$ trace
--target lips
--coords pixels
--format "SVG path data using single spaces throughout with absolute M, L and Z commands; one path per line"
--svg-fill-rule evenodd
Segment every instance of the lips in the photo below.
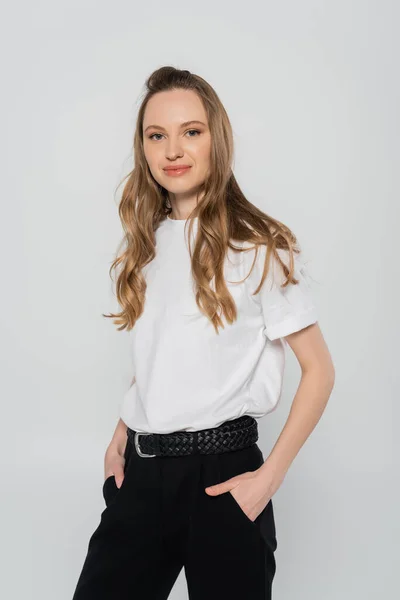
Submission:
M 175 171 L 182 170 L 190 168 L 190 165 L 173 165 L 175 166 L 165 167 L 164 170 L 167 171 Z
M 183 165 L 179 166 L 177 165 L 172 166 L 164 169 L 166 176 L 175 178 L 183 176 L 188 173 L 191 167 L 188 165 Z

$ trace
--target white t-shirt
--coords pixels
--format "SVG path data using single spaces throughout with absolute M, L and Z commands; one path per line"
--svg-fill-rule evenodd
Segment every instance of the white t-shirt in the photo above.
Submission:
M 120 417 L 131 429 L 142 432 L 167 433 L 180 430 L 193 431 L 217 426 L 226 421 L 246 414 L 259 418 L 272 411 L 280 400 L 285 361 L 285 336 L 317 321 L 317 312 L 313 301 L 302 254 L 295 254 L 295 276 L 300 283 L 279 289 L 279 282 L 286 280 L 276 260 L 272 261 L 269 274 L 257 296 L 251 296 L 261 279 L 266 250 L 266 245 L 259 247 L 257 260 L 252 273 L 242 284 L 232 283 L 244 278 L 250 270 L 256 250 L 236 254 L 229 249 L 224 268 L 228 288 L 234 299 L 238 313 L 238 319 L 230 324 L 222 317 L 226 328 L 220 328 L 218 335 L 209 319 L 201 313 L 196 305 L 187 238 L 190 223 L 184 232 L 186 220 L 176 220 L 168 218 L 161 223 L 156 232 L 156 256 L 143 270 L 147 285 L 144 311 L 130 332 L 135 380 L 124 396 L 120 409 Z M 278 250 L 279 254 L 288 266 L 288 251 Z M 234 241 L 235 246 L 250 248 L 252 244 Z M 199 220 L 195 217 L 193 231 L 194 238 Z

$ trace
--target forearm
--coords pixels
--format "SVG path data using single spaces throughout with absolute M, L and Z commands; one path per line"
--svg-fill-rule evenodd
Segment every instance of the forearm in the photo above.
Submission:
M 120 417 L 116 427 L 112 438 L 107 449 L 107 452 L 116 452 L 122 456 L 123 456 L 125 451 L 127 440 L 127 427 Z
M 271 470 L 280 476 L 284 476 L 299 451 L 317 424 L 324 410 L 330 396 L 334 383 L 334 373 L 328 368 L 319 367 L 303 373 L 287 420 L 283 429 L 271 452 L 259 470 L 267 472 Z
M 127 427 L 120 417 L 110 443 L 107 449 L 107 452 L 116 452 L 123 456 L 125 451 L 127 440 Z M 134 376 L 131 382 L 131 386 L 135 383 L 136 377 Z

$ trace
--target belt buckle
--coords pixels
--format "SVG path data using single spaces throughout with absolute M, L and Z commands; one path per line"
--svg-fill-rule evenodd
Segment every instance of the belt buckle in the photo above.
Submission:
M 144 453 L 140 450 L 139 443 L 139 435 L 152 435 L 151 433 L 137 432 L 135 432 L 134 438 L 134 442 L 136 450 L 139 456 L 144 457 L 154 457 L 157 455 L 155 454 L 148 454 Z

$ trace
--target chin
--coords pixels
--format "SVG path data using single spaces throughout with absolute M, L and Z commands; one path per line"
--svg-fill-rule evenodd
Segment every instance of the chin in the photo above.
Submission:
M 179 177 L 177 181 L 172 181 L 168 180 L 167 182 L 163 181 L 161 185 L 170 192 L 172 193 L 176 192 L 183 193 L 191 191 L 195 186 L 195 184 L 194 183 L 188 184 L 188 182 L 179 181 Z

